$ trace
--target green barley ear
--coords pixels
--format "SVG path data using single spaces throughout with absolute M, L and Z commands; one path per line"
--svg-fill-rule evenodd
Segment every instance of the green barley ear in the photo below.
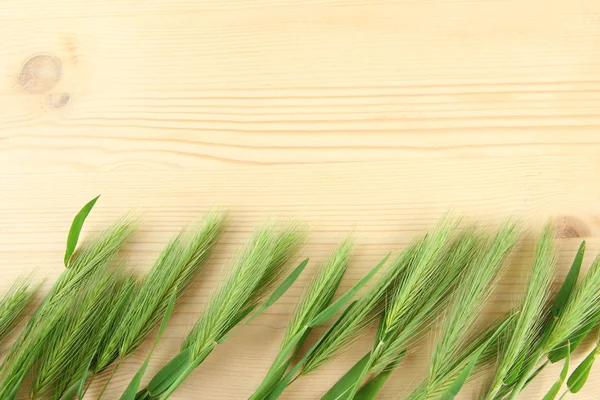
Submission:
M 134 293 L 130 295 L 120 318 L 110 336 L 105 342 L 101 351 L 98 355 L 95 367 L 97 373 L 106 368 L 117 358 L 121 360 L 129 356 L 144 340 L 161 321 L 173 289 L 177 287 L 177 296 L 181 296 L 205 263 L 221 236 L 225 225 L 225 214 L 212 212 L 208 214 L 199 225 L 193 228 L 179 233 L 165 248 L 149 273 Z
M 434 257 L 428 257 L 436 271 L 431 278 L 428 285 L 414 292 L 412 296 L 404 296 L 403 299 L 412 301 L 413 306 L 406 306 L 410 311 L 397 315 L 388 322 L 387 310 L 385 310 L 375 340 L 372 351 L 347 372 L 321 399 L 328 400 L 337 398 L 344 394 L 351 396 L 353 390 L 357 390 L 364 376 L 371 373 L 371 377 L 356 394 L 356 398 L 367 399 L 375 397 L 390 375 L 407 353 L 410 344 L 417 341 L 433 323 L 443 309 L 456 286 L 477 250 L 482 244 L 481 236 L 473 226 L 462 230 L 456 234 L 436 252 Z M 419 260 L 420 255 L 416 253 L 410 269 L 423 271 L 423 260 Z M 389 308 L 394 303 L 395 298 L 391 297 L 387 302 Z M 431 250 L 419 254 L 433 254 Z M 437 246 L 435 239 L 432 246 Z
M 219 289 L 211 296 L 206 309 L 182 345 L 182 350 L 190 347 L 192 358 L 197 358 L 199 354 L 203 352 L 206 346 L 218 341 L 238 323 L 241 317 L 256 307 L 282 277 L 287 270 L 286 266 L 297 253 L 305 239 L 305 234 L 298 230 L 297 224 L 289 225 L 278 231 L 273 226 L 266 226 L 258 229 L 244 249 L 233 267 L 227 274 Z
M 583 242 L 578 251 L 566 279 L 554 301 L 552 309 L 552 314 L 548 316 L 543 333 L 532 348 L 527 352 L 527 364 L 519 371 L 518 378 L 514 384 L 510 385 L 508 392 L 514 397 L 535 377 L 537 365 L 547 356 L 549 362 L 555 363 L 568 356 L 594 328 L 600 320 L 600 258 L 596 258 L 581 281 L 576 283 L 585 248 L 585 242 Z
M 349 264 L 352 253 L 352 239 L 346 239 L 333 253 L 327 261 L 322 265 L 314 276 L 296 308 L 293 314 L 281 344 L 281 349 L 285 348 L 292 338 L 329 305 L 334 295 Z
M 54 324 L 60 323 L 58 316 L 73 297 L 74 293 L 79 293 L 86 285 L 89 279 L 97 273 L 106 271 L 120 252 L 129 241 L 135 230 L 135 224 L 130 217 L 119 220 L 105 231 L 86 239 L 70 258 L 69 268 L 62 273 L 10 350 L 3 362 L 0 374 L 0 398 L 9 398 L 18 388 L 24 378 L 42 354 L 48 336 L 54 328 Z
M 118 357 L 118 349 L 113 340 L 115 333 L 124 317 L 129 304 L 135 295 L 140 290 L 141 282 L 139 278 L 133 274 L 124 272 L 122 280 L 116 288 L 111 300 L 112 304 L 108 315 L 106 319 L 106 324 L 97 348 L 96 353 L 90 365 L 90 370 L 95 374 L 100 373 L 107 365 L 106 359 L 113 360 Z
M 520 236 L 515 223 L 508 222 L 499 229 L 492 237 L 488 237 L 484 243 L 476 250 L 474 258 L 460 279 L 461 283 L 457 288 L 445 318 L 440 338 L 434 350 L 429 372 L 425 385 L 424 398 L 437 398 L 439 391 L 443 389 L 441 383 L 451 382 L 458 376 L 454 373 L 467 365 L 461 365 L 462 360 L 467 361 L 464 357 L 464 350 L 473 342 L 472 337 L 476 320 L 497 282 L 506 263 L 507 258 Z
M 445 316 L 444 326 L 438 343 L 435 348 L 427 382 L 437 382 L 438 378 L 448 374 L 447 368 L 459 355 L 459 349 L 463 349 L 466 345 L 478 314 L 498 279 L 507 259 L 519 236 L 516 224 L 508 221 L 492 236 L 473 225 L 463 229 L 451 243 L 449 248 L 436 262 L 439 266 L 435 277 L 431 278 L 430 284 L 412 307 L 417 310 L 413 315 L 399 316 L 400 329 L 379 335 L 378 343 L 373 352 L 375 359 L 371 371 L 382 374 L 380 386 L 384 384 L 390 368 L 395 368 L 398 362 L 394 357 L 404 356 L 409 348 L 410 343 L 424 334 L 425 329 L 431 328 L 437 316 L 442 312 Z M 378 388 L 372 385 L 371 392 Z
M 465 271 L 472 263 L 475 256 L 484 243 L 482 236 L 474 225 L 459 231 L 436 256 L 431 262 L 437 271 L 430 279 L 429 285 L 412 294 L 413 307 L 407 306 L 412 311 L 392 317 L 386 313 L 379 334 L 376 340 L 378 348 L 371 362 L 370 372 L 380 372 L 397 363 L 406 353 L 409 344 L 423 334 L 425 330 L 432 325 L 440 313 L 446 306 L 453 292 L 461 281 Z M 390 304 L 395 301 L 391 298 Z
M 494 363 L 497 358 L 499 346 L 511 335 L 513 326 L 512 322 L 515 316 L 514 313 L 506 315 L 494 322 L 478 333 L 474 335 L 466 342 L 464 347 L 457 350 L 453 358 L 449 363 L 437 376 L 425 380 L 406 397 L 406 400 L 425 400 L 444 399 L 448 392 L 456 382 L 466 368 L 471 367 L 473 371 L 468 378 L 475 377 L 482 371 Z M 474 360 L 473 355 L 477 355 L 473 367 L 469 364 Z
M 406 311 L 411 312 L 407 307 L 405 302 L 401 300 L 392 305 L 390 298 L 407 300 L 405 294 L 398 291 L 400 285 L 422 288 L 422 283 L 416 279 L 417 274 L 422 277 L 429 276 L 431 270 L 429 265 L 422 264 L 421 272 L 414 273 L 413 268 L 420 258 L 432 259 L 439 254 L 439 250 L 444 248 L 446 239 L 458 222 L 446 217 L 441 220 L 433 231 L 413 241 L 391 264 L 355 303 L 351 310 L 341 316 L 335 324 L 331 331 L 319 344 L 309 356 L 302 367 L 299 375 L 307 375 L 313 372 L 334 357 L 374 324 L 387 304 L 386 314 L 384 318 L 388 318 L 388 309 L 394 309 L 390 312 L 397 316 Z
M 39 285 L 31 285 L 28 280 L 19 280 L 10 287 L 0 300 L 0 340 L 3 340 L 12 330 L 22 316 L 23 312 L 32 299 L 39 288 Z
M 558 319 L 549 337 L 546 347 L 549 352 L 549 358 L 551 362 L 556 362 L 563 358 L 566 354 L 565 350 L 569 341 L 571 344 L 571 351 L 573 351 L 585 336 L 597 325 L 600 320 L 600 257 L 597 257 L 594 261 L 581 281 L 578 283 L 566 304 L 562 313 Z
M 265 226 L 257 230 L 227 274 L 217 290 L 210 298 L 205 310 L 182 345 L 182 350 L 154 376 L 148 385 L 140 394 L 147 397 L 167 399 L 177 388 L 212 351 L 217 345 L 222 343 L 234 333 L 233 329 L 237 324 L 243 325 L 257 316 L 272 304 L 291 286 L 308 262 L 307 258 L 287 276 L 283 279 L 290 261 L 294 258 L 304 242 L 306 235 L 295 223 L 278 230 L 275 226 Z
M 468 334 L 473 331 L 473 328 L 479 314 L 486 303 L 502 272 L 503 268 L 507 265 L 506 260 L 520 236 L 515 223 L 509 222 L 504 226 L 478 250 L 473 263 L 461 279 L 462 283 L 457 289 L 454 298 L 453 303 L 448 311 L 442 336 L 434 351 L 430 372 L 430 376 L 434 376 L 447 365 L 453 359 L 456 352 L 463 347 L 468 338 Z
M 514 321 L 514 327 L 511 334 L 501 352 L 492 383 L 487 395 L 486 399 L 490 400 L 496 398 L 505 385 L 511 385 L 517 378 L 526 361 L 531 344 L 537 341 L 546 318 L 549 312 L 548 301 L 552 292 L 551 287 L 554 269 L 557 255 L 554 245 L 554 231 L 552 223 L 547 223 L 543 228 L 536 248 L 533 268 L 530 275 L 529 284 L 520 308 L 519 313 Z
M 349 264 L 352 252 L 352 243 L 351 239 L 346 239 L 320 267 L 314 276 L 295 309 L 280 346 L 280 350 L 274 362 L 263 381 L 250 399 L 263 399 L 273 388 L 286 371 L 291 360 L 289 357 L 291 352 L 299 350 L 310 331 L 309 325 L 330 303 Z
M 86 284 L 79 293 L 74 293 L 70 308 L 61 318 L 45 341 L 44 350 L 41 357 L 32 390 L 32 398 L 52 394 L 53 398 L 60 398 L 65 390 L 78 380 L 88 368 L 102 338 L 103 330 L 110 312 L 112 304 L 112 299 L 119 282 L 117 275 L 101 272 L 88 280 Z
M 307 375 L 313 372 L 334 357 L 374 324 L 385 307 L 384 324 L 388 321 L 389 329 L 395 329 L 396 320 L 393 316 L 412 312 L 410 298 L 405 291 L 399 291 L 401 286 L 413 288 L 412 293 L 417 293 L 427 285 L 422 279 L 427 279 L 434 274 L 435 268 L 427 261 L 432 261 L 441 254 L 447 245 L 447 240 L 458 221 L 447 216 L 440 220 L 437 225 L 432 231 L 413 241 L 391 264 L 355 303 L 351 310 L 338 319 L 333 329 L 319 344 L 306 361 L 301 370 L 300 375 Z

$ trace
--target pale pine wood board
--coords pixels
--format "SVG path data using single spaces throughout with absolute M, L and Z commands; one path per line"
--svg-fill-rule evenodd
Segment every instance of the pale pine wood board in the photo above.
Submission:
M 451 207 L 467 219 L 494 225 L 509 215 L 517 215 L 530 230 L 482 319 L 489 320 L 512 307 L 523 288 L 536 232 L 547 217 L 556 218 L 561 236 L 560 282 L 581 239 L 589 240 L 586 266 L 600 250 L 600 186 L 600 2 L 593 0 L 447 1 L 415 0 L 370 2 L 362 0 L 153 1 L 4 1 L 0 9 L 0 224 L 0 277 L 5 284 L 34 269 L 47 291 L 61 271 L 62 252 L 70 220 L 80 206 L 99 192 L 103 195 L 84 232 L 95 232 L 129 209 L 138 210 L 144 222 L 129 252 L 132 266 L 146 270 L 171 235 L 214 205 L 231 209 L 230 229 L 201 277 L 177 311 L 147 373 L 151 375 L 174 354 L 217 283 L 223 267 L 256 226 L 267 216 L 298 217 L 311 226 L 312 236 L 303 253 L 318 264 L 347 232 L 354 231 L 359 246 L 341 289 L 346 289 L 390 250 L 398 251 Z M 259 382 L 273 358 L 293 307 L 310 277 L 307 273 L 280 302 L 215 352 L 177 392 L 173 399 L 245 399 Z M 295 382 L 284 399 L 317 399 L 370 345 L 367 336 L 317 374 Z M 410 356 L 385 387 L 381 399 L 402 398 L 426 373 L 429 339 L 421 350 Z M 123 365 L 104 398 L 116 400 L 144 357 L 146 346 Z M 539 400 L 555 379 L 558 367 L 542 374 L 520 398 Z M 596 372 L 578 399 L 597 399 L 600 391 L 600 370 Z M 479 381 L 463 393 L 462 399 L 473 398 L 483 381 Z M 98 378 L 87 397 L 95 399 L 103 380 Z M 23 68 L 35 54 L 42 63 Z

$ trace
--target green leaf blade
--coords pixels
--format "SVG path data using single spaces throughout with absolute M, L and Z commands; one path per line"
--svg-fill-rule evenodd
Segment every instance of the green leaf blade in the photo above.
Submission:
M 352 400 L 374 400 L 380 391 L 383 386 L 387 381 L 393 370 L 391 369 L 382 372 L 367 382 L 357 393 Z
M 90 371 L 86 371 L 80 380 L 76 382 L 71 386 L 61 395 L 60 400 L 72 400 L 76 395 L 79 399 L 83 399 L 83 389 L 84 387 Z
M 576 393 L 580 391 L 586 382 L 588 378 L 599 349 L 596 347 L 580 364 L 571 375 L 567 381 L 567 385 L 571 393 Z
M 89 214 L 100 196 L 99 195 L 93 199 L 83 206 L 83 207 L 75 217 L 73 220 L 68 234 L 66 250 L 64 258 L 64 264 L 68 269 L 68 265 L 77 245 L 81 230 L 86 219 Z
M 188 348 L 182 351 L 161 369 L 150 381 L 146 389 L 151 397 L 157 397 L 171 386 L 171 385 L 183 371 L 185 371 L 190 364 L 190 349 Z
M 584 327 L 578 332 L 568 339 L 568 341 L 558 346 L 549 353 L 548 358 L 552 363 L 558 362 L 566 357 L 568 353 L 568 349 L 567 344 L 570 343 L 570 352 L 573 352 L 579 345 L 583 340 L 592 330 L 596 325 L 596 319 Z
M 542 400 L 554 400 L 558 394 L 563 384 L 567 377 L 569 367 L 570 357 L 570 350 L 567 354 L 564 364 L 558 379 L 547 393 Z
M 306 258 L 295 268 L 273 292 L 265 302 L 247 319 L 239 326 L 235 330 L 231 331 L 218 340 L 218 345 L 223 343 L 232 336 L 240 329 L 256 318 L 279 299 L 292 285 L 296 280 L 309 262 L 309 258 Z M 251 311 L 253 310 L 248 310 L 248 315 Z
M 369 352 L 360 360 L 343 376 L 339 379 L 325 395 L 321 397 L 321 400 L 333 400 L 341 398 L 345 394 L 349 392 L 361 374 L 362 371 L 369 362 L 371 353 Z
M 477 361 L 486 348 L 493 342 L 508 325 L 515 316 L 515 314 L 513 314 L 502 323 L 496 330 L 473 354 L 469 362 L 456 378 L 452 384 L 442 396 L 440 400 L 453 400 L 458 394 L 466 382 L 471 372 L 475 367 Z
M 387 261 L 391 255 L 389 252 L 387 255 L 360 280 L 350 289 L 316 316 L 309 324 L 310 327 L 315 327 L 323 324 L 338 312 L 373 276 Z
M 577 282 L 579 275 L 586 247 L 586 243 L 584 240 L 580 245 L 569 271 L 556 297 L 551 310 L 553 318 L 561 315 L 566 305 Z
M 305 258 L 284 280 L 272 293 L 269 297 L 260 308 L 257 312 L 257 315 L 253 316 L 254 317 L 261 313 L 277 301 L 293 284 L 303 271 L 308 263 L 310 258 Z
M 128 385 L 120 399 L 123 400 L 135 400 L 136 394 L 138 391 L 141 381 L 149 363 L 151 356 L 164 332 L 173 311 L 177 297 L 177 287 L 175 287 L 169 301 L 154 343 L 142 366 L 135 375 Z

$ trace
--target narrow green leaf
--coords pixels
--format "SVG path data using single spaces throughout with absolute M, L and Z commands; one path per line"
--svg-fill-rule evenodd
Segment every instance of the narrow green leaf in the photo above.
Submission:
M 586 243 L 584 240 L 578 250 L 568 273 L 554 301 L 551 312 L 553 317 L 557 317 L 561 315 L 566 304 L 577 282 L 581 267 L 585 251 Z
M 150 395 L 152 397 L 156 397 L 166 390 L 188 366 L 190 363 L 190 349 L 188 348 L 182 351 L 161 369 L 152 379 L 149 383 L 146 390 Z
M 78 399 L 83 399 L 84 394 L 85 384 L 88 378 L 90 373 L 89 366 L 91 365 L 92 359 L 90 359 L 87 364 L 87 366 L 81 378 L 72 385 L 61 395 L 60 400 L 72 400 L 76 395 Z
M 516 314 L 513 314 L 504 321 L 489 338 L 474 351 L 468 364 L 460 373 L 449 388 L 442 396 L 439 400 L 453 400 L 458 394 L 466 382 L 477 361 L 485 349 L 493 342 L 512 320 Z
M 245 309 L 240 312 L 231 322 L 229 326 L 227 331 L 228 331 L 232 329 L 243 320 L 253 311 L 256 309 L 256 305 L 251 305 Z M 222 344 L 225 341 L 227 337 L 225 337 L 218 341 L 218 344 Z
M 518 381 L 521 375 L 527 354 L 527 352 L 523 351 L 515 362 L 510 369 L 506 377 L 503 381 L 504 385 L 510 386 Z
M 273 292 L 269 298 L 242 324 L 235 329 L 231 331 L 218 340 L 218 343 L 221 344 L 231 337 L 240 329 L 257 317 L 280 298 L 292 285 L 302 272 L 308 263 L 310 258 L 307 258 L 301 262 L 285 279 Z
M 354 383 L 350 388 L 349 392 L 345 395 L 341 396 L 340 399 L 346 399 L 351 400 L 354 398 L 362 384 L 362 383 L 369 372 L 377 355 L 380 354 L 379 351 L 384 342 L 379 342 L 378 344 L 371 353 L 369 360 L 363 367 L 363 368 L 358 374 Z
M 274 400 L 278 399 L 290 383 L 295 374 L 301 369 L 301 363 L 298 363 L 284 376 L 269 394 L 265 396 L 264 400 Z
M 217 344 L 213 342 L 213 343 L 202 351 L 198 356 L 198 357 L 188 364 L 187 368 L 176 376 L 176 378 L 166 390 L 159 395 L 161 400 L 165 400 L 169 398 L 173 393 L 184 381 L 207 357 L 211 353 Z M 158 397 L 153 395 L 153 398 Z
M 567 343 L 570 343 L 570 352 L 573 352 L 596 325 L 598 321 L 594 320 L 585 326 L 572 336 L 569 340 L 558 346 L 549 353 L 548 358 L 552 363 L 558 362 L 566 357 L 568 353 L 567 348 Z
M 89 375 L 89 370 L 86 370 L 86 371 L 83 376 L 79 383 L 79 386 L 77 392 L 78 399 L 83 399 L 85 387 L 85 384 Z
M 369 362 L 371 353 L 369 352 L 352 367 L 345 375 L 340 378 L 328 392 L 320 400 L 330 400 L 339 399 L 343 395 L 349 391 L 355 383 L 360 375 L 362 371 Z
M 286 358 L 288 358 L 288 354 L 297 346 L 298 342 L 304 338 L 307 327 L 300 330 L 290 339 L 288 343 L 284 348 L 280 350 L 273 364 L 273 365 L 277 366 L 282 363 L 283 363 Z
M 350 289 L 317 315 L 309 324 L 309 327 L 315 327 L 323 324 L 338 312 L 373 276 L 387 261 L 392 253 L 388 253 L 381 262 L 373 268 L 360 280 Z
M 357 393 L 353 398 L 353 400 L 374 400 L 383 386 L 387 381 L 393 370 L 391 368 L 378 374 L 366 383 Z
M 356 304 L 356 300 L 351 303 L 337 319 L 309 350 L 300 361 L 296 363 L 294 367 L 285 375 L 264 400 L 277 400 L 290 383 L 292 379 L 301 369 L 303 365 L 322 342 L 326 339 L 345 316 Z
M 147 389 L 143 389 L 136 394 L 135 400 L 146 400 L 151 399 L 150 393 L 149 393 Z
M 132 379 L 121 397 L 121 400 L 135 400 L 136 394 L 139 388 L 143 376 L 150 361 L 151 356 L 165 330 L 174 308 L 177 297 L 177 287 L 175 287 L 169 301 L 154 343 L 142 366 L 135 375 L 133 379 Z
M 309 261 L 309 258 L 304 259 L 286 278 L 273 292 L 264 304 L 259 309 L 257 314 L 259 314 L 265 310 L 277 301 L 292 285 L 303 271 Z M 256 318 L 255 314 L 252 318 Z
M 100 195 L 98 195 L 84 206 L 75 217 L 72 222 L 68 236 L 66 250 L 64 258 L 64 264 L 67 268 L 71 257 L 74 252 L 77 245 L 81 230 L 86 219 L 89 214 L 94 206 Z
M 195 360 L 189 361 L 189 352 L 185 353 L 187 349 L 181 352 L 158 373 L 161 373 L 166 367 L 167 371 L 162 376 L 162 380 L 156 382 L 156 385 L 151 390 L 149 385 L 147 389 L 151 398 L 158 398 L 165 399 L 169 397 L 172 393 L 197 366 L 204 361 L 209 354 L 214 350 L 216 343 L 212 343 L 211 345 L 203 350 Z M 183 354 L 187 355 L 185 361 L 176 361 L 174 360 Z M 167 368 L 171 363 L 173 363 L 173 367 Z M 158 374 L 153 379 L 158 376 Z
M 263 400 L 275 387 L 278 383 L 284 376 L 289 366 L 291 360 L 288 360 L 288 362 L 284 363 L 278 367 L 274 365 L 270 368 L 265 378 L 261 383 L 254 393 L 250 396 L 248 400 Z
M 80 382 L 78 381 L 66 390 L 60 398 L 60 400 L 71 400 L 77 395 L 79 388 Z
M 89 371 L 86 371 L 80 380 L 76 381 L 75 383 L 64 392 L 60 398 L 60 400 L 72 400 L 77 395 L 79 399 L 83 399 L 81 387 L 84 387 L 89 373 Z
M 545 368 L 549 363 L 549 361 L 547 361 L 545 362 L 533 372 L 525 382 L 523 386 L 523 389 L 540 374 Z
M 571 375 L 567 381 L 567 385 L 571 393 L 575 393 L 579 392 L 586 382 L 596 357 L 599 351 L 597 346 L 579 365 Z
M 268 372 L 266 377 L 253 394 L 248 400 L 263 400 L 264 397 L 273 390 L 278 383 L 284 376 L 293 359 L 295 358 L 300 351 L 303 344 L 307 338 L 311 330 L 310 328 L 304 327 L 298 334 L 293 336 L 286 347 L 279 352 L 271 367 Z M 287 358 L 287 354 L 295 347 L 294 353 Z
M 558 394 L 563 384 L 567 377 L 568 373 L 570 358 L 570 345 L 568 345 L 569 349 L 563 367 L 559 376 L 559 379 L 555 382 L 551 388 L 543 398 L 542 400 L 554 400 Z

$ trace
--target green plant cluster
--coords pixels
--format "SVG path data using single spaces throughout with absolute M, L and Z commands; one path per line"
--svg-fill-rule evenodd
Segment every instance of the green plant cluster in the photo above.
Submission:
M 354 242 L 351 236 L 342 241 L 314 272 L 293 313 L 274 360 L 248 400 L 275 400 L 298 379 L 305 379 L 374 327 L 378 327 L 370 350 L 321 397 L 325 400 L 373 400 L 407 355 L 422 350 L 422 338 L 432 332 L 434 346 L 427 376 L 406 398 L 414 400 L 455 398 L 468 380 L 488 370 L 490 378 L 480 386 L 480 398 L 487 400 L 514 399 L 548 364 L 563 362 L 562 371 L 542 400 L 561 398 L 581 390 L 600 351 L 600 341 L 584 360 L 569 373 L 571 355 L 586 336 L 594 336 L 600 324 L 600 257 L 580 276 L 586 242 L 582 243 L 559 291 L 553 290 L 557 254 L 552 223 L 545 224 L 539 237 L 525 292 L 512 311 L 483 327 L 479 317 L 510 262 L 511 257 L 523 234 L 517 222 L 510 219 L 496 229 L 462 224 L 460 220 L 446 214 L 432 230 L 416 238 L 394 258 L 389 254 L 343 294 L 338 289 L 352 258 Z M 95 378 L 105 381 L 97 399 L 101 398 L 122 361 L 134 353 L 155 330 L 154 343 L 141 366 L 121 396 L 121 400 L 167 400 L 214 350 L 277 301 L 290 288 L 309 263 L 307 258 L 292 268 L 307 238 L 306 230 L 299 223 L 266 223 L 257 229 L 225 271 L 220 282 L 175 356 L 143 385 L 142 380 L 157 345 L 179 300 L 203 268 L 226 228 L 227 214 L 211 211 L 196 224 L 179 232 L 165 247 L 145 277 L 126 267 L 123 250 L 136 232 L 137 222 L 131 216 L 123 217 L 103 232 L 79 242 L 82 228 L 98 197 L 84 206 L 71 223 L 64 259 L 65 268 L 44 299 L 34 306 L 40 284 L 31 284 L 31 277 L 17 281 L 0 299 L 0 340 L 6 339 L 16 328 L 29 307 L 33 313 L 6 354 L 0 368 L 0 398 L 10 400 L 25 392 L 31 399 L 82 400 Z

